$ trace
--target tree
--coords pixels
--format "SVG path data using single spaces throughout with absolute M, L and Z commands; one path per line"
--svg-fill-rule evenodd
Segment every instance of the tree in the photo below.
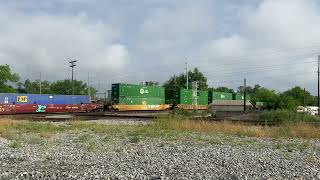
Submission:
M 146 80 L 145 85 L 150 86 L 158 86 L 159 84 L 159 82 L 151 81 L 147 81 Z
M 12 73 L 10 68 L 9 65 L 0 65 L 0 92 L 5 93 L 16 92 L 16 90 L 12 87 L 13 86 L 6 84 L 10 82 L 13 83 L 17 82 L 19 79 L 19 75 L 15 73 Z
M 301 87 L 297 86 L 284 92 L 280 95 L 282 104 L 281 102 L 283 108 L 287 108 L 290 109 L 295 108 L 298 106 L 304 106 L 304 101 L 306 101 L 306 105 L 309 106 L 313 106 L 317 104 L 317 100 L 315 96 L 312 96 L 310 92 L 306 91 L 305 93 L 304 91 Z
M 51 83 L 50 90 L 52 94 L 60 94 L 71 95 L 72 93 L 72 81 L 68 79 L 64 80 L 62 80 Z M 74 94 L 77 95 L 84 95 L 88 94 L 88 88 L 87 84 L 80 80 L 74 80 Z M 91 94 L 91 95 L 95 95 L 97 92 L 94 88 L 90 87 L 89 86 Z
M 207 78 L 200 72 L 198 68 L 194 68 L 194 70 L 188 72 L 189 80 L 189 89 L 192 89 L 192 82 L 197 81 L 198 81 L 198 89 L 200 90 L 204 90 L 208 89 L 207 80 Z M 167 80 L 163 86 L 167 89 L 173 89 L 186 88 L 187 83 L 187 79 L 185 74 L 181 74 L 178 76 L 172 76 L 168 81 Z
M 249 94 L 255 94 L 261 87 L 261 86 L 257 84 L 258 85 L 256 85 L 252 88 L 251 86 L 247 86 L 246 88 L 246 92 Z M 237 93 L 239 93 L 243 94 L 244 92 L 244 86 L 240 86 L 239 88 L 238 86 Z
M 227 87 L 224 87 L 223 86 L 216 88 L 212 88 L 213 91 L 219 92 L 234 93 L 234 90 Z
M 18 89 L 17 89 L 19 93 L 25 93 L 36 94 L 40 94 L 40 80 L 38 80 L 32 81 L 28 79 L 23 83 L 20 82 L 16 85 L 18 85 Z M 50 88 L 50 82 L 48 81 L 42 81 L 41 84 L 41 93 L 44 94 L 49 94 L 51 93 Z
M 260 87 L 255 90 L 255 93 L 251 95 L 251 101 L 255 104 L 257 102 L 265 102 L 267 106 L 268 109 L 278 109 L 280 106 L 280 98 L 278 94 L 273 90 L 270 90 L 266 88 L 260 88 Z

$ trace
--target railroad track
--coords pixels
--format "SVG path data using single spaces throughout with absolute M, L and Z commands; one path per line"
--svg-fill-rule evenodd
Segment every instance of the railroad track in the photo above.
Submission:
M 103 119 L 101 120 L 118 119 L 123 119 L 135 121 L 136 120 L 151 120 L 156 118 L 164 114 L 164 112 L 160 113 L 152 112 L 142 112 L 144 113 L 138 112 L 93 112 L 89 113 L 60 113 L 42 114 L 36 113 L 38 114 L 25 114 L 5 115 L 1 115 L 0 118 L 5 119 L 21 120 L 40 121 L 61 121 L 82 120 L 96 120 Z
M 41 114 L 26 114 L 4 115 L 0 115 L 0 119 L 5 119 L 5 118 L 9 119 L 18 120 L 41 121 L 60 122 L 78 120 L 82 121 L 99 120 L 113 120 L 146 121 L 150 121 L 154 120 L 160 116 L 170 113 L 170 111 L 160 112 L 155 112 L 149 111 L 151 112 L 102 112 L 80 113 L 63 113 Z M 199 117 L 195 117 L 190 119 L 195 120 L 210 121 L 223 122 L 221 121 L 236 123 L 240 123 L 257 125 L 268 126 L 273 126 L 281 124 L 275 121 L 267 121 L 256 119 L 257 120 L 240 119 L 218 118 L 214 118 L 210 117 L 206 118 Z M 320 122 L 305 122 L 316 126 L 320 126 Z

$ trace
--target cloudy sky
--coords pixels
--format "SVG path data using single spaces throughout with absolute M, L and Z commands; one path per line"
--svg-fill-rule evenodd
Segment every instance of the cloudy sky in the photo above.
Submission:
M 316 85 L 317 57 L 320 52 L 320 5 L 318 0 L 201 0 L 197 1 L 191 0 L 138 0 L 48 0 L 44 1 L 34 0 L 23 1 L 19 0 L 0 0 L 0 64 L 8 64 L 23 78 L 38 79 L 40 71 L 44 79 L 51 81 L 61 79 L 70 78 L 71 73 L 67 60 L 78 60 L 75 74 L 77 79 L 86 80 L 89 72 L 92 85 L 101 89 L 109 88 L 111 82 L 119 82 L 138 83 L 144 81 L 158 81 L 162 83 L 174 74 L 184 73 L 186 58 L 189 63 L 189 68 L 198 67 L 208 77 L 210 86 L 227 86 L 235 88 L 241 85 L 244 77 L 248 79 L 248 85 L 258 84 L 281 91 L 297 85 L 305 87 L 313 93 L 316 93 Z

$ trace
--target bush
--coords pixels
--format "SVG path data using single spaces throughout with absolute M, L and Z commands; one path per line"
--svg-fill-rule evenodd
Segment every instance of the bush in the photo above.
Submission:
M 295 122 L 293 123 L 300 122 L 320 122 L 320 118 L 318 116 L 314 116 L 307 114 L 297 113 L 293 111 L 285 110 L 277 110 L 273 111 L 263 112 L 264 113 L 260 114 L 260 119 L 265 121 L 266 122 L 286 123 L 288 123 Z
M 190 117 L 192 114 L 193 113 L 185 109 L 177 108 L 179 109 L 175 109 L 173 112 L 174 116 L 175 115 L 181 116 Z

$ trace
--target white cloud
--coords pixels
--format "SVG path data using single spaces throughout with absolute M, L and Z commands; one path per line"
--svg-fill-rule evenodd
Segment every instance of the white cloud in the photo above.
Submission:
M 213 21 L 206 7 L 199 7 L 192 5 L 188 4 L 181 7 L 168 8 L 164 8 L 156 9 L 145 21 L 142 26 L 142 31 L 145 33 L 155 34 L 160 35 L 164 38 L 170 38 L 172 41 L 174 38 L 184 36 L 193 33 L 199 33 L 208 31 L 212 27 Z
M 98 0 L 90 2 L 81 0 L 66 1 L 60 0 L 43 3 L 41 7 L 35 7 L 34 1 L 21 3 L 17 1 L 9 2 L 8 8 L 2 7 L 0 14 L 0 63 L 7 63 L 11 65 L 22 74 L 29 76 L 31 72 L 43 71 L 44 76 L 51 80 L 69 77 L 69 71 L 67 59 L 74 58 L 79 60 L 76 72 L 78 77 L 86 79 L 87 70 L 99 80 L 114 82 L 136 82 L 148 80 L 165 81 L 169 75 L 176 74 L 184 71 L 184 61 L 187 56 L 192 67 L 198 66 L 208 77 L 214 86 L 224 85 L 236 87 L 242 84 L 241 78 L 247 77 L 249 83 L 256 83 L 279 90 L 284 90 L 295 85 L 305 86 L 314 90 L 314 68 L 315 56 L 320 46 L 320 22 L 319 3 L 315 0 L 256 0 L 245 3 L 207 0 L 199 2 L 193 1 L 142 1 L 138 3 L 120 2 L 115 3 Z M 64 5 L 61 9 L 56 5 Z M 107 12 L 103 7 L 109 7 Z
M 199 53 L 208 56 L 211 61 L 207 61 L 201 62 L 209 64 L 214 67 L 216 72 L 212 71 L 209 75 L 218 80 L 226 81 L 225 85 L 241 85 L 241 79 L 245 77 L 249 78 L 249 82 L 258 83 L 281 91 L 296 85 L 306 86 L 315 92 L 314 79 L 315 74 L 313 72 L 315 64 L 312 61 L 316 62 L 315 56 L 316 48 L 311 46 L 318 45 L 320 48 L 320 27 L 319 20 L 320 14 L 316 7 L 315 1 L 309 0 L 304 1 L 300 0 L 265 0 L 260 3 L 258 7 L 244 8 L 239 23 L 241 28 L 239 32 L 233 32 L 234 35 L 227 37 L 221 37 L 212 41 L 204 46 L 205 52 L 201 51 Z
M 43 13 L 26 14 L 12 10 L 7 9 L 3 9 L 0 13 L 0 34 L 1 38 L 0 43 L 0 53 L 1 57 L 0 62 L 2 64 L 6 63 L 12 66 L 14 70 L 18 71 L 23 75 L 29 76 L 40 71 L 49 80 L 55 80 L 69 77 L 68 66 L 67 60 L 76 59 L 79 61 L 78 72 L 77 77 L 84 78 L 88 71 L 94 71 L 94 75 L 103 77 L 113 72 L 121 71 L 130 61 L 130 54 L 125 45 L 116 42 L 120 35 L 111 27 L 100 21 L 90 22 L 84 13 L 74 16 L 68 16 L 54 15 Z

